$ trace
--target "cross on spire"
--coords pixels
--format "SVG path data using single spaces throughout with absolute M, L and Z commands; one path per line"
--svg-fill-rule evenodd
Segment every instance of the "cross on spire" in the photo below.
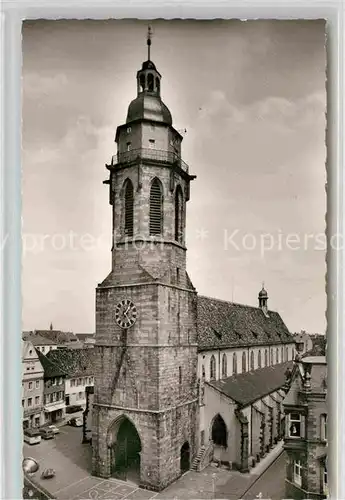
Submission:
M 151 43 L 152 33 L 152 29 L 150 25 L 148 27 L 147 38 L 148 54 L 148 60 L 150 60 L 150 51 Z

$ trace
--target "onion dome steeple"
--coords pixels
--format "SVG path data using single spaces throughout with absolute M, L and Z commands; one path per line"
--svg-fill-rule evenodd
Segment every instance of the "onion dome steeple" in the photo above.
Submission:
M 264 287 L 264 283 L 262 284 L 262 288 L 260 291 L 258 295 L 259 303 L 259 308 L 261 308 L 265 315 L 265 317 L 268 313 L 268 308 L 267 304 L 268 300 L 268 294 Z
M 144 119 L 160 122 L 164 123 L 168 125 L 172 125 L 172 119 L 170 111 L 162 101 L 160 96 L 161 84 L 161 75 L 157 70 L 155 65 L 150 58 L 151 40 L 152 34 L 151 27 L 149 27 L 147 36 L 148 58 L 142 65 L 142 67 L 137 73 L 137 98 L 132 101 L 129 106 L 127 115 L 126 124 L 137 120 Z

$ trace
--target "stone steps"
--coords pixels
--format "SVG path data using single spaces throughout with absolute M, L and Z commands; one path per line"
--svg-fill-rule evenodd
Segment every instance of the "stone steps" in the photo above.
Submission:
M 202 458 L 204 453 L 205 453 L 206 448 L 203 446 L 202 446 L 199 451 L 192 464 L 191 469 L 191 470 L 196 471 L 197 471 L 197 468 Z

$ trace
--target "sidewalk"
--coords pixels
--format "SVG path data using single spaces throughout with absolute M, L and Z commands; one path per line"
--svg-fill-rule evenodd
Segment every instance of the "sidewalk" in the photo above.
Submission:
M 278 458 L 283 452 L 283 442 L 281 441 L 269 452 L 265 458 L 260 461 L 249 473 L 243 473 L 236 471 L 232 471 L 229 473 L 230 477 L 224 484 L 217 484 L 217 478 L 215 481 L 215 498 L 218 499 L 237 500 L 243 498 L 246 493 L 262 475 Z

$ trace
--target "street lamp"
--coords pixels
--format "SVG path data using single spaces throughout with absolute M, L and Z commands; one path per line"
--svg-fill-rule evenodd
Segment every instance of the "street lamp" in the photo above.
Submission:
M 25 474 L 30 475 L 38 471 L 39 467 L 39 463 L 34 459 L 30 457 L 25 457 L 22 462 L 22 469 L 24 473 Z
M 22 462 L 22 469 L 24 474 L 24 478 L 26 476 L 28 477 L 32 475 L 39 470 L 39 463 L 34 459 L 30 457 L 25 457 Z M 27 491 L 28 496 L 31 498 L 34 496 L 34 492 L 30 487 Z

